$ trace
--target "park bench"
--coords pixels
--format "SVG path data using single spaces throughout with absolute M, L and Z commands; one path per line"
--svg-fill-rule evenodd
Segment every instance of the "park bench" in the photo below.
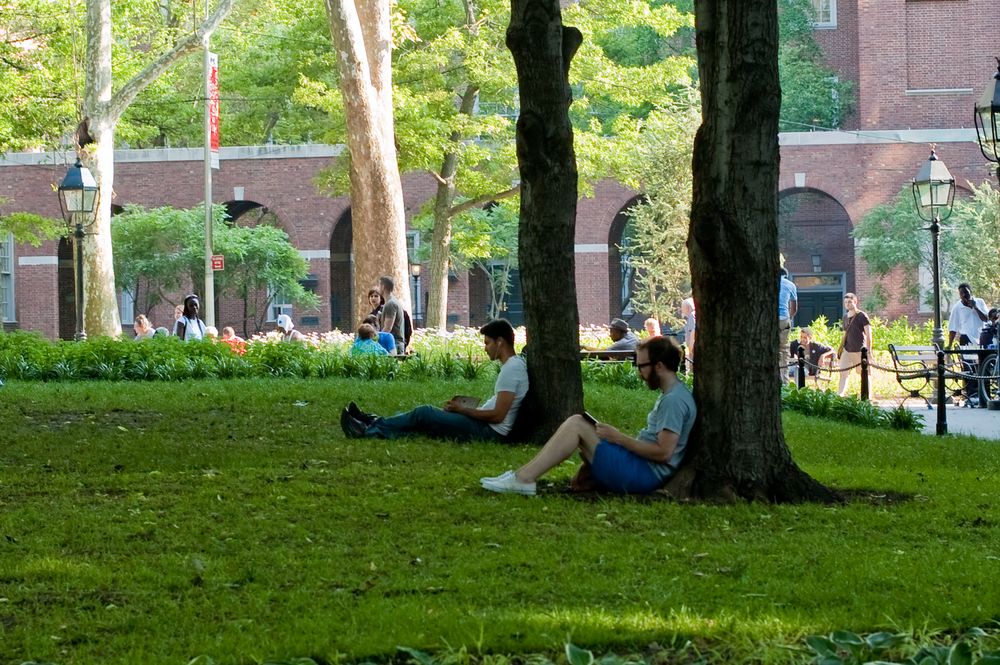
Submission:
M 894 366 L 896 382 L 908 393 L 903 402 L 912 397 L 918 397 L 924 400 L 928 407 L 931 408 L 930 395 L 930 388 L 937 375 L 938 349 L 937 345 L 919 346 L 910 346 L 890 344 L 888 346 Z M 961 389 L 960 385 L 957 390 L 952 389 L 953 394 L 960 394 Z M 946 369 L 954 370 L 957 368 L 950 368 L 946 365 Z M 945 360 L 946 364 L 951 361 Z
M 595 351 L 581 350 L 580 354 L 581 360 L 590 360 L 602 362 L 634 362 L 637 353 L 633 350 L 612 351 L 608 350 L 597 350 Z

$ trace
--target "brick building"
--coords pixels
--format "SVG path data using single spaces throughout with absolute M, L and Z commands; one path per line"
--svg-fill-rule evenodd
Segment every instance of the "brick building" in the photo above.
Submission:
M 985 0 L 814 0 L 817 10 L 816 36 L 837 76 L 855 83 L 856 108 L 837 131 L 781 133 L 780 197 L 783 220 L 782 252 L 800 291 L 800 324 L 821 313 L 836 319 L 844 291 L 856 291 L 864 299 L 874 285 L 857 256 L 850 230 L 868 210 L 893 198 L 913 177 L 934 144 L 960 185 L 990 177 L 971 128 L 973 104 L 994 73 L 995 37 L 1000 31 L 1000 2 Z M 313 178 L 339 150 L 329 145 L 223 148 L 213 187 L 213 201 L 226 204 L 233 217 L 269 211 L 310 264 L 309 287 L 317 291 L 322 303 L 318 311 L 293 313 L 301 330 L 351 329 L 350 200 L 319 195 Z M 0 309 L 5 327 L 37 330 L 50 337 L 72 337 L 74 317 L 71 248 L 64 240 L 37 247 L 17 245 L 0 239 Z M 579 201 L 575 247 L 579 309 L 582 323 L 604 323 L 624 310 L 622 261 L 618 248 L 626 220 L 624 213 L 637 198 L 635 193 L 606 180 L 596 185 L 594 197 Z M 124 150 L 116 153 L 115 205 L 191 207 L 203 199 L 201 149 Z M 59 207 L 53 188 L 65 174 L 72 156 L 62 153 L 0 155 L 0 213 L 21 209 L 59 218 Z M 489 302 L 488 277 L 481 271 L 456 273 L 450 281 L 449 322 L 465 324 L 483 321 Z M 404 176 L 407 215 L 411 216 L 434 192 L 431 177 Z M 890 301 L 881 317 L 930 315 L 930 311 L 895 298 L 890 284 Z M 218 321 L 224 325 L 233 321 L 231 306 L 221 302 Z M 154 324 L 165 325 L 171 314 L 165 306 L 152 314 Z M 516 321 L 519 317 L 519 299 L 516 287 L 507 314 Z M 927 279 L 921 275 L 894 275 L 894 284 Z M 122 319 L 131 320 L 126 302 Z M 421 242 L 411 230 L 412 243 Z

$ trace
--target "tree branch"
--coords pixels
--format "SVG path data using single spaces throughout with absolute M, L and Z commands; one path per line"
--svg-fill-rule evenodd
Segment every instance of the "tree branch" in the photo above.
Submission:
M 180 58 L 199 49 L 204 41 L 215 31 L 231 10 L 235 0 L 221 0 L 215 10 L 195 31 L 175 43 L 174 46 L 150 63 L 117 91 L 113 95 L 108 108 L 110 116 L 116 122 L 140 92 L 153 82 Z
M 491 202 L 500 200 L 512 197 L 520 193 L 522 185 L 518 184 L 511 188 L 500 193 L 483 195 L 463 202 L 449 209 L 448 214 L 449 218 L 453 217 L 467 210 L 481 206 Z

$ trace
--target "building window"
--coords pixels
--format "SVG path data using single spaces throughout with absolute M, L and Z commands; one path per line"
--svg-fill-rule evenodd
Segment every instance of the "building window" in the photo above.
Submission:
M 278 315 L 285 314 L 291 317 L 293 314 L 293 305 L 288 301 L 290 300 L 282 291 L 278 290 L 269 289 L 270 303 L 267 313 L 267 322 L 276 322 Z
M 0 319 L 4 322 L 13 322 L 15 318 L 14 287 L 13 260 L 13 237 L 10 233 L 0 241 Z
M 835 28 L 837 25 L 837 13 L 836 0 L 812 0 L 813 14 L 814 19 L 813 24 L 815 28 Z
M 420 248 L 420 232 L 411 230 L 406 232 L 406 243 L 409 263 L 418 263 L 418 252 Z
M 121 324 L 128 325 L 134 324 L 135 311 L 135 297 L 133 292 L 128 289 L 122 289 L 120 297 L 120 310 Z

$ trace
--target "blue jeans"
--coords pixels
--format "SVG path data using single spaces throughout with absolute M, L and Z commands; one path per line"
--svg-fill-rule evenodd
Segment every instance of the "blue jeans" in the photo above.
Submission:
M 417 434 L 438 438 L 466 441 L 473 440 L 499 440 L 503 437 L 487 423 L 458 413 L 449 412 L 436 407 L 424 405 L 410 411 L 376 419 L 365 431 L 365 437 L 391 439 Z

